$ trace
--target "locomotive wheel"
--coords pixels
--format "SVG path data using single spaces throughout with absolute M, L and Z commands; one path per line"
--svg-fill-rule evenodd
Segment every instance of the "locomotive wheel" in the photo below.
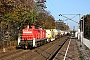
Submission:
M 25 46 L 25 49 L 27 49 L 27 46 Z
M 27 49 L 27 45 L 24 45 L 24 49 L 26 50 Z
M 40 43 L 40 46 L 42 46 L 42 40 Z
M 29 45 L 29 49 L 32 50 L 33 47 Z

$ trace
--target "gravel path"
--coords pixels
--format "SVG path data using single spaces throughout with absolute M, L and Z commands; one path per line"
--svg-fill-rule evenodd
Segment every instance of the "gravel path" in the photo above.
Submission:
M 81 45 L 80 40 L 75 41 L 77 42 L 78 47 L 80 51 L 81 60 L 90 60 L 90 49 L 88 49 L 83 43 L 81 48 L 80 45 L 80 43 Z

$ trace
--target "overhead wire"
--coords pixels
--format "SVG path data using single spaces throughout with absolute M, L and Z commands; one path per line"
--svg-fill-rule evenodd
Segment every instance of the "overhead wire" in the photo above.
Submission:
M 54 8 L 53 10 L 52 8 L 50 7 L 48 7 L 52 10 L 49 10 L 55 12 L 55 14 L 51 12 L 57 19 L 59 16 L 57 18 L 56 13 L 58 16 L 58 11 L 57 13 L 58 10 L 57 9 L 56 8 L 50 0 L 49 1 L 50 3 Z M 56 12 L 54 9 L 55 9 L 57 10 Z M 48 4 L 48 6 L 49 6 L 49 5 Z
M 71 18 L 69 19 L 72 19 L 76 17 L 78 15 L 76 15 Z M 66 21 L 68 20 L 68 18 L 65 20 L 63 21 Z
M 58 10 L 53 4 L 51 1 L 52 0 L 49 0 L 55 9 L 58 11 Z
M 56 17 L 58 18 L 55 14 L 50 11 L 56 12 L 50 7 L 48 7 L 52 10 L 46 9 L 49 11 Z

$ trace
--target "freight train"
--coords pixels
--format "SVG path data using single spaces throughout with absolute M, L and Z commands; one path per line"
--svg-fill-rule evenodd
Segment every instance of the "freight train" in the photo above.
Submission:
M 42 29 L 42 27 L 37 25 L 32 24 L 26 28 L 22 29 L 21 37 L 19 37 L 18 42 L 17 48 L 22 48 L 27 49 L 28 48 L 32 49 L 34 47 L 40 46 L 54 40 L 58 38 L 59 36 L 60 38 L 60 31 L 56 29 Z M 63 32 L 63 34 L 64 34 L 64 33 Z

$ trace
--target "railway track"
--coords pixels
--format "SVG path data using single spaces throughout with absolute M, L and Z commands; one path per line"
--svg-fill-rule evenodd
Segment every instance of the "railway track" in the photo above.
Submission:
M 1 56 L 0 59 L 1 60 L 12 60 L 13 58 L 13 60 L 20 56 L 25 54 L 29 52 L 31 50 L 18 50 L 11 52 Z
M 1 56 L 0 60 L 1 59 L 2 60 L 53 60 L 60 50 L 68 40 L 67 37 L 63 37 L 59 39 L 54 41 L 41 46 L 31 50 L 27 49 L 29 50 L 22 50 L 17 52 L 13 52 L 10 54 L 11 53 Z
M 76 42 L 75 41 L 77 40 L 70 40 L 72 39 L 68 40 L 58 52 L 56 55 L 52 60 L 81 60 L 79 53 L 79 50 L 78 50 Z
M 66 57 L 68 50 L 70 42 L 70 40 L 68 40 L 58 52 L 54 57 L 52 60 L 65 60 L 66 58 Z
M 60 50 L 66 42 L 68 39 L 66 39 L 63 43 L 59 45 L 59 46 L 55 51 L 54 53 L 50 55 L 50 57 L 46 60 L 53 60 Z
M 9 52 L 1 52 L 0 55 L 0 59 L 13 54 L 18 53 L 24 51 L 20 49 L 21 50 L 16 50 Z
M 56 42 L 58 43 L 54 43 L 51 47 L 47 47 L 49 48 L 43 51 L 43 52 L 38 55 L 36 56 L 38 57 L 35 57 L 31 60 L 41 60 L 39 59 L 48 60 L 52 60 L 55 56 L 65 43 L 67 40 L 68 39 L 63 38 L 65 39 L 63 39 L 59 41 Z

